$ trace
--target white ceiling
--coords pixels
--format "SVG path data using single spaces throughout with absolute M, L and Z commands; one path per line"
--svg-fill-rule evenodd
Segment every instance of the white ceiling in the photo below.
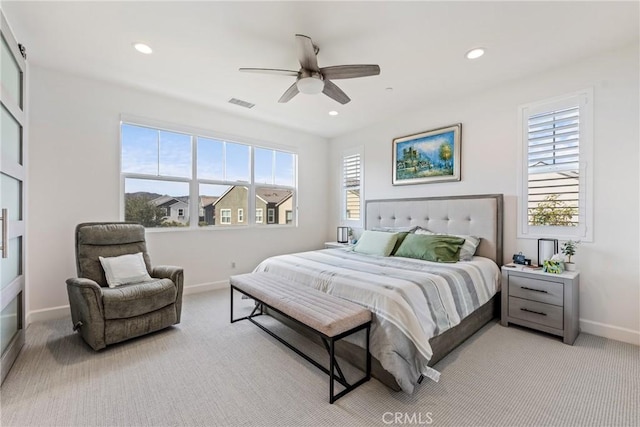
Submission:
M 326 137 L 333 137 L 442 100 L 498 86 L 507 81 L 533 75 L 599 52 L 637 41 L 640 33 L 639 2 L 238 2 L 160 2 L 21 2 L 1 1 L 1 5 L 19 41 L 26 46 L 29 63 L 89 76 L 186 99 L 232 113 L 289 127 Z M 296 33 L 308 35 L 320 49 L 318 60 L 320 66 L 365 63 L 380 64 L 380 76 L 335 81 L 353 100 L 344 106 L 323 95 L 299 95 L 285 105 L 277 102 L 282 93 L 293 83 L 294 77 L 241 73 L 238 67 L 260 67 L 298 70 L 294 37 Z M 465 51 L 478 46 L 487 48 L 486 56 L 474 61 L 464 58 Z M 131 48 L 134 41 L 144 41 L 154 49 L 153 55 L 142 55 Z M 227 103 L 233 97 L 255 103 L 255 107 L 249 110 Z M 328 116 L 330 110 L 339 111 L 337 118 Z

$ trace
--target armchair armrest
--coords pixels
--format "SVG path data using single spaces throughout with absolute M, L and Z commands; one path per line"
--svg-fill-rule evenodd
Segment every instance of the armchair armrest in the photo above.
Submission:
M 173 280 L 177 287 L 179 281 L 182 286 L 183 278 L 183 269 L 182 267 L 163 265 L 152 267 L 151 272 L 151 277 L 160 279 L 167 278 Z
M 85 340 L 94 350 L 98 350 L 106 346 L 104 334 L 104 314 L 101 288 L 95 281 L 84 278 L 71 278 L 66 281 L 72 319 L 74 329 L 79 328 L 82 335 Z
M 182 297 L 183 293 L 184 271 L 182 267 L 161 265 L 161 266 L 152 267 L 151 272 L 151 277 L 163 279 L 164 278 L 172 280 L 175 285 L 177 290 L 176 303 L 176 307 L 177 323 L 180 323 L 181 311 Z

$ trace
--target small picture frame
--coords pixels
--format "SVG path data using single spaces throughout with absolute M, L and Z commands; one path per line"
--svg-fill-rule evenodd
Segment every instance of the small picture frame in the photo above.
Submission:
M 558 239 L 553 239 L 542 238 L 538 240 L 538 265 L 543 265 L 544 260 L 551 260 L 552 256 L 558 253 Z
M 400 185 L 460 181 L 461 177 L 461 123 L 416 134 L 393 139 L 393 168 L 392 185 Z

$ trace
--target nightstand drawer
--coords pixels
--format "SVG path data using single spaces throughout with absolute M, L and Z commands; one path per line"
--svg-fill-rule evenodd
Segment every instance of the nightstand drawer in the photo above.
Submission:
M 512 275 L 509 275 L 509 296 L 513 296 L 521 298 L 559 306 L 563 306 L 563 284 L 561 283 Z
M 536 302 L 509 296 L 509 316 L 515 318 L 525 320 L 561 330 L 563 329 L 563 308 L 553 305 Z

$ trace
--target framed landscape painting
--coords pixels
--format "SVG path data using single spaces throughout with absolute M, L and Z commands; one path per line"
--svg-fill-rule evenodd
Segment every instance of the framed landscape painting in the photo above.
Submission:
M 461 123 L 454 125 L 394 139 L 393 144 L 393 174 L 392 181 L 393 185 L 415 184 L 454 181 L 461 181 Z

